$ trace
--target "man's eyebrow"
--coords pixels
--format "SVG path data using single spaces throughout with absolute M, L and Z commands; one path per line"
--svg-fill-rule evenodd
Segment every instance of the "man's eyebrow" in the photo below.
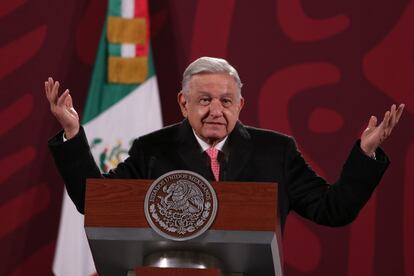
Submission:
M 211 96 L 211 93 L 206 91 L 196 91 L 196 93 L 202 96 L 206 95 L 207 96 Z M 225 97 L 231 97 L 235 96 L 231 93 L 225 93 L 221 95 L 220 94 L 220 98 Z
M 211 97 L 210 93 L 203 91 L 196 91 L 196 95 L 194 95 L 198 97 L 202 97 L 206 96 Z

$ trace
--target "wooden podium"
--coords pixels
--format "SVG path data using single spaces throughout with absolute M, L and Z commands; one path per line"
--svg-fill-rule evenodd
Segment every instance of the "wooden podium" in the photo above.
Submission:
M 144 212 L 144 201 L 146 193 L 153 180 L 90 179 L 87 180 L 85 214 L 85 229 L 99 276 L 127 275 L 128 271 L 135 270 L 137 276 L 146 275 L 217 275 L 229 273 L 244 273 L 244 275 L 274 275 L 278 276 L 283 274 L 280 228 L 280 221 L 278 217 L 277 188 L 276 183 L 226 182 L 211 182 L 216 192 L 218 201 L 218 209 L 216 218 L 209 230 L 200 236 L 188 241 L 172 241 L 159 236 L 147 223 Z M 220 269 L 206 269 L 203 273 L 192 271 L 187 268 L 156 268 L 144 266 L 145 257 L 155 253 L 170 251 L 200 252 L 213 256 L 219 260 L 221 265 Z

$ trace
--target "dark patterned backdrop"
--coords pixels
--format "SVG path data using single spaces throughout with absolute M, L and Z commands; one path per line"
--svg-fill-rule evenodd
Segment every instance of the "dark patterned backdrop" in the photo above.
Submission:
M 281 131 L 293 135 L 307 159 L 318 172 L 331 181 L 335 180 L 352 144 L 366 126 L 370 115 L 382 116 L 383 111 L 393 103 L 404 102 L 407 107 L 400 124 L 384 147 L 392 163 L 381 184 L 357 220 L 350 226 L 335 229 L 317 226 L 291 214 L 287 224 L 284 245 L 287 276 L 314 275 L 365 276 L 414 275 L 414 182 L 414 133 L 413 129 L 414 97 L 414 1 L 402 0 L 387 1 L 267 0 L 259 1 L 177 0 L 150 2 L 152 40 L 165 124 L 169 124 L 181 119 L 176 102 L 176 94 L 180 87 L 181 73 L 191 60 L 202 55 L 225 57 L 237 68 L 245 85 L 242 92 L 247 102 L 241 117 L 243 123 Z M 0 261 L 0 275 L 50 275 L 58 226 L 63 185 L 51 161 L 46 142 L 59 128 L 51 114 L 42 88 L 44 79 L 51 75 L 70 88 L 78 110 L 82 111 L 106 7 L 106 1 L 92 0 L 55 1 L 49 0 L 0 1 Z

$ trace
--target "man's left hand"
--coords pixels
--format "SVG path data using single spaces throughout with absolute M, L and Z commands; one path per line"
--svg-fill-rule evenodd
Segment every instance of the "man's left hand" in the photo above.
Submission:
M 398 122 L 403 112 L 405 104 L 400 104 L 398 108 L 393 104 L 388 112 L 387 110 L 381 123 L 377 127 L 377 119 L 375 116 L 371 116 L 368 125 L 367 129 L 362 133 L 361 140 L 361 148 L 364 152 L 368 156 L 372 157 L 377 149 L 383 141 L 389 137 L 393 129 Z

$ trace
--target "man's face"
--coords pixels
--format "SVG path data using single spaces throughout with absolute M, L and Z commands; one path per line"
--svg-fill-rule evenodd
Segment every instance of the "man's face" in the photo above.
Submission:
M 202 73 L 191 76 L 188 86 L 188 93 L 186 97 L 181 91 L 178 95 L 178 100 L 183 116 L 186 117 L 197 135 L 199 137 L 210 145 L 215 145 L 232 132 L 239 117 L 239 114 L 244 104 L 244 99 L 238 93 L 236 81 L 232 76 L 226 73 Z

